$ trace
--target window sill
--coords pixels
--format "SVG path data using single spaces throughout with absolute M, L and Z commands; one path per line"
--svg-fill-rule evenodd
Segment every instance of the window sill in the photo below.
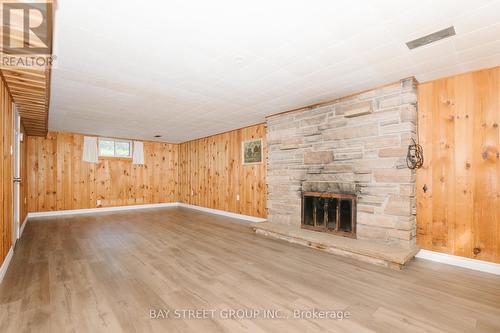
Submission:
M 105 156 L 99 156 L 99 161 L 104 160 L 119 161 L 132 162 L 132 158 L 130 157 L 123 157 Z

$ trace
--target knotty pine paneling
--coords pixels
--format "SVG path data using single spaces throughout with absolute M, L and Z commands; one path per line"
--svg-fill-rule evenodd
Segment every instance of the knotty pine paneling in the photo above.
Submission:
M 418 89 L 419 139 L 424 151 L 425 163 L 417 173 L 417 243 L 425 249 L 466 257 L 500 263 L 500 129 L 500 67 L 469 73 L 421 84 Z M 481 250 L 478 254 L 474 254 L 474 248 Z M 427 192 L 423 191 L 424 184 L 427 188 Z
M 2 77 L 0 80 L 0 155 L 3 159 L 0 162 L 0 205 L 1 209 L 0 214 L 0 266 L 1 266 L 12 245 L 13 217 L 13 161 L 11 153 L 11 147 L 13 143 L 13 117 L 12 100 L 6 85 Z
M 178 193 L 178 145 L 158 142 L 144 142 L 145 158 L 145 165 L 133 165 L 131 159 L 115 158 L 106 158 L 100 159 L 98 164 L 89 163 L 82 161 L 83 147 L 83 135 L 79 134 L 56 132 L 49 132 L 46 138 L 29 136 L 27 140 L 28 154 L 27 158 L 28 178 L 28 212 L 35 212 L 91 208 L 97 208 L 97 199 L 102 201 L 102 207 L 173 202 L 177 201 Z
M 266 203 L 267 199 L 266 172 L 267 149 L 266 140 L 266 126 L 261 124 L 179 144 L 179 157 L 180 202 L 242 214 L 259 217 L 267 217 Z M 252 138 L 263 138 L 264 159 L 262 164 L 254 165 L 242 165 L 241 143 Z

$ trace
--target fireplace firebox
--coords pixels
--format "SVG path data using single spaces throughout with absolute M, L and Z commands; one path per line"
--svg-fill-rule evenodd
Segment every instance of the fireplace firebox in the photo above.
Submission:
M 319 192 L 303 192 L 302 197 L 302 228 L 316 231 L 327 232 L 347 237 L 356 238 L 356 195 L 352 194 L 343 194 Z

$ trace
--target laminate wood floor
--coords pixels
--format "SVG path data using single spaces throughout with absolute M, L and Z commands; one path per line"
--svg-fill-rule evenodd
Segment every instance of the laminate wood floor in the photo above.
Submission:
M 0 289 L 0 332 L 357 332 L 500 332 L 500 277 L 417 259 L 402 271 L 394 271 L 281 241 L 254 235 L 248 223 L 183 208 L 173 208 L 33 219 L 28 224 L 18 244 L 10 267 Z M 345 320 L 323 319 L 293 319 L 293 310 L 314 310 L 348 311 L 351 315 Z M 251 313 L 235 313 L 240 319 L 225 319 L 231 311 L 239 309 L 269 310 L 268 315 L 290 318 L 269 319 L 258 313 L 253 320 Z M 206 314 L 209 319 L 176 319 L 174 315 L 179 316 L 195 309 L 217 310 L 214 315 Z M 150 309 L 171 309 L 167 319 L 150 319 Z M 200 313 L 190 312 L 200 318 Z M 304 311 L 305 316 L 314 314 Z

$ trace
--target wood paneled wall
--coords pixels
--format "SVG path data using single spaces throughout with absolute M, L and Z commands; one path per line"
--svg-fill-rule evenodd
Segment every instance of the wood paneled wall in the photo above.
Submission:
M 417 171 L 417 242 L 422 248 L 461 256 L 495 262 L 500 262 L 500 87 L 500 67 L 469 73 L 426 83 L 419 85 L 419 138 L 424 151 L 425 162 L 423 168 Z M 425 184 L 427 191 L 422 190 Z
M 11 152 L 11 147 L 13 143 L 13 117 L 12 100 L 4 81 L 0 78 L 0 155 L 2 159 L 0 162 L 0 205 L 1 209 L 0 216 L 0 265 L 2 264 L 12 245 L 13 219 L 13 162 Z
M 49 132 L 48 137 L 28 137 L 27 141 L 28 149 L 28 211 L 34 212 L 90 208 L 96 208 L 98 199 L 102 201 L 102 207 L 173 202 L 177 201 L 178 193 L 178 145 L 154 142 L 144 142 L 145 165 L 133 165 L 131 159 L 109 158 L 100 159 L 98 164 L 89 163 L 82 161 L 83 135 L 78 134 L 55 132 Z
M 102 207 L 179 201 L 185 203 L 259 217 L 267 216 L 266 203 L 267 198 L 266 179 L 266 126 L 262 124 L 187 142 L 179 145 L 163 143 L 145 142 L 145 166 L 133 165 L 130 159 L 117 159 L 109 158 L 101 159 L 97 165 L 82 161 L 83 135 L 70 133 L 50 132 L 46 138 L 29 136 L 25 141 L 27 147 L 28 197 L 28 212 L 34 212 L 90 208 L 97 208 L 97 199 L 102 200 Z M 264 160 L 262 164 L 242 166 L 241 157 L 241 142 L 252 138 L 262 138 L 264 146 Z
M 180 201 L 185 203 L 247 215 L 261 217 L 267 217 L 266 202 L 267 198 L 266 175 L 267 146 L 266 141 L 266 128 L 264 124 L 253 126 L 180 144 L 179 159 Z M 262 164 L 254 165 L 242 165 L 241 142 L 253 138 L 263 138 L 264 159 Z

